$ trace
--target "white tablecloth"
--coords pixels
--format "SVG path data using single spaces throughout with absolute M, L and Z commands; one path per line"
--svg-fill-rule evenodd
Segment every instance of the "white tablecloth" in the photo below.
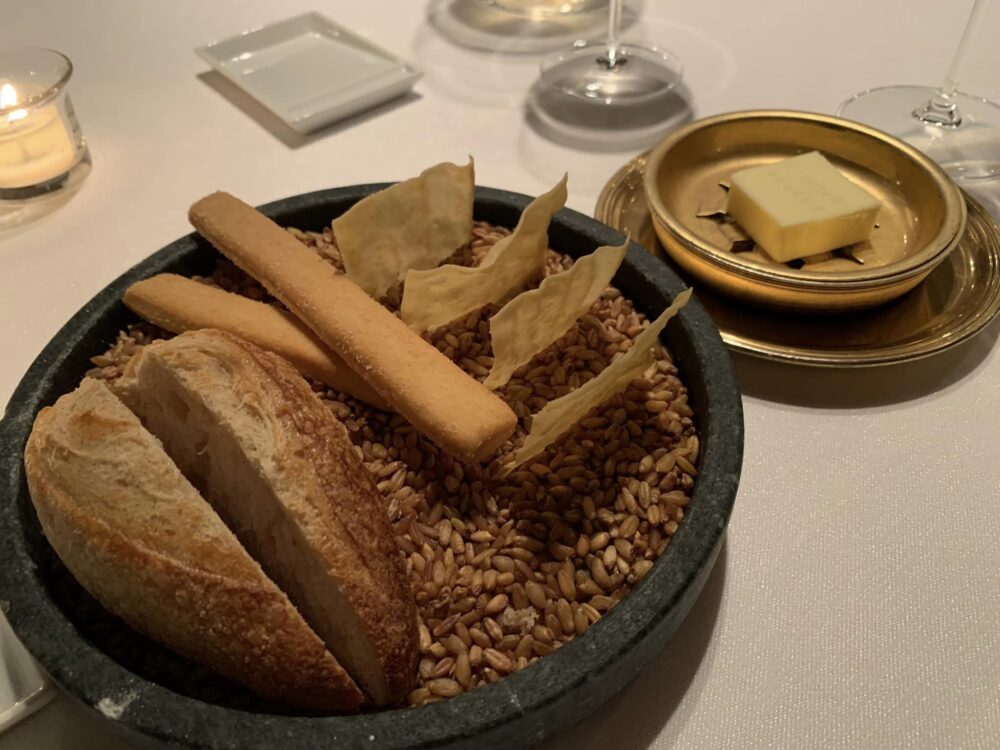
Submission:
M 1000 428 L 1000 362 L 995 325 L 966 346 L 925 362 L 872 371 L 824 372 L 737 359 L 745 394 L 747 443 L 744 474 L 724 553 L 700 600 L 663 655 L 599 715 L 553 741 L 552 748 L 688 748 L 704 750 L 751 747 L 1000 747 Z M 478 55 L 449 45 L 424 23 L 424 3 L 387 0 L 341 3 L 316 0 L 142 3 L 117 0 L 4 2 L 0 11 L 0 47 L 28 44 L 64 50 L 77 65 L 70 91 L 96 163 L 81 192 L 52 216 L 0 238 L 0 404 L 6 401 L 28 365 L 65 320 L 107 282 L 155 249 L 190 230 L 184 216 L 191 200 L 216 189 L 227 189 L 253 204 L 323 187 L 406 178 L 432 163 L 475 155 L 478 183 L 537 195 L 570 170 L 570 206 L 590 214 L 602 183 L 632 154 L 576 151 L 547 141 L 525 125 L 520 100 L 535 75 L 535 56 Z M 742 108 L 785 107 L 828 112 L 855 90 L 894 83 L 940 81 L 972 2 L 873 0 L 728 2 L 646 0 L 632 36 L 661 43 L 683 59 L 696 117 Z M 314 8 L 427 70 L 414 96 L 297 144 L 284 143 L 208 84 L 195 45 Z M 118 748 L 102 720 L 61 697 L 0 739 L 0 750 Z M 993 8 L 974 50 L 963 88 L 1000 98 L 1000 7 Z

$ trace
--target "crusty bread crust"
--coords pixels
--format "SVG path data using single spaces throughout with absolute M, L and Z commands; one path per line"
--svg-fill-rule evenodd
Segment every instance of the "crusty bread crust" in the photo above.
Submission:
M 513 433 L 518 419 L 509 406 L 414 332 L 407 325 L 308 248 L 261 213 L 226 192 L 217 192 L 196 202 L 188 212 L 192 225 L 229 259 L 261 283 L 355 371 L 378 391 L 392 407 L 448 452 L 470 460 L 488 460 Z
M 74 391 L 39 413 L 26 447 L 25 462 L 29 491 L 47 539 L 75 578 L 106 607 L 142 633 L 266 697 L 299 708 L 324 711 L 353 711 L 363 702 L 363 695 L 285 596 L 261 570 L 130 411 L 101 382 L 87 379 Z
M 123 299 L 127 306 L 145 319 L 173 333 L 179 333 L 204 328 L 213 328 L 230 332 L 284 357 L 304 374 L 380 409 L 388 408 L 385 400 L 367 383 L 344 363 L 342 359 L 323 344 L 310 329 L 285 310 L 178 275 L 165 273 L 137 282 L 125 291 Z
M 162 440 L 180 467 L 197 482 L 250 551 L 289 596 L 331 650 L 376 703 L 400 703 L 414 684 L 418 652 L 416 607 L 383 500 L 340 423 L 295 370 L 284 360 L 228 333 L 202 329 L 147 346 L 130 363 L 118 387 L 124 399 Z M 255 485 L 237 494 L 226 474 L 238 460 L 240 476 L 253 472 Z M 354 611 L 346 624 L 330 616 L 332 600 Z M 191 433 L 205 436 L 202 446 L 193 446 Z M 272 510 L 251 507 L 253 503 L 272 505 Z M 178 410 L 163 405 L 182 403 Z

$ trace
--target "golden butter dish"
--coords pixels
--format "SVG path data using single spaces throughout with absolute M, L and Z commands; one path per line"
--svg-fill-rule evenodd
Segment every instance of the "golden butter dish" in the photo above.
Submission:
M 875 309 L 837 314 L 791 314 L 745 305 L 705 285 L 696 286 L 696 294 L 720 330 L 722 338 L 732 350 L 766 359 L 813 366 L 852 367 L 883 365 L 923 358 L 947 350 L 980 332 L 1000 311 L 1000 229 L 985 209 L 968 195 L 964 195 L 969 215 L 966 228 L 953 252 L 927 276 L 926 280 L 910 292 Z M 651 253 L 674 266 L 658 240 L 642 186 L 646 155 L 640 155 L 623 166 L 606 185 L 597 202 L 595 218 L 629 235 Z
M 643 184 L 655 231 L 667 253 L 690 275 L 740 300 L 774 308 L 811 312 L 859 309 L 883 303 L 912 289 L 955 248 L 966 221 L 966 208 L 957 187 L 932 160 L 902 141 L 863 125 L 825 115 L 787 111 L 747 111 L 701 119 L 676 131 L 650 151 Z M 800 262 L 779 263 L 769 259 L 725 213 L 729 177 L 735 172 L 812 151 L 821 152 L 839 171 L 870 193 L 880 204 L 874 231 L 868 241 Z

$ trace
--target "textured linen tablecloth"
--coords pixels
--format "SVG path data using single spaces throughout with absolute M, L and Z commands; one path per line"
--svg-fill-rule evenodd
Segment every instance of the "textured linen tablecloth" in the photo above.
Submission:
M 726 545 L 702 597 L 667 648 L 626 691 L 596 715 L 550 742 L 550 748 L 685 748 L 699 750 L 757 747 L 991 748 L 1000 746 L 1000 426 L 1000 362 L 995 324 L 969 344 L 924 362 L 877 370 L 830 372 L 736 359 L 745 394 L 747 443 L 743 478 Z M 29 363 L 67 318 L 104 285 L 138 260 L 187 231 L 186 207 L 202 194 L 225 188 L 253 204 L 330 186 L 405 178 L 438 161 L 476 156 L 477 183 L 537 195 L 570 171 L 570 206 L 590 214 L 601 186 L 631 153 L 575 150 L 543 139 L 525 123 L 521 102 L 536 73 L 537 56 L 481 55 L 450 45 L 425 23 L 423 2 L 195 2 L 1 0 L 0 46 L 37 45 L 63 50 L 77 65 L 70 91 L 96 164 L 80 194 L 45 220 L 0 237 L 0 403 L 6 402 Z M 889 0 L 722 2 L 646 0 L 630 36 L 662 44 L 683 59 L 695 117 L 757 106 L 832 112 L 845 97 L 869 86 L 940 81 L 972 3 Z M 318 10 L 427 71 L 413 96 L 299 142 L 285 142 L 219 92 L 193 47 L 306 10 Z M 124 748 L 99 716 L 61 697 L 0 738 L 0 750 Z M 972 55 L 963 88 L 1000 98 L 1000 7 L 992 7 Z

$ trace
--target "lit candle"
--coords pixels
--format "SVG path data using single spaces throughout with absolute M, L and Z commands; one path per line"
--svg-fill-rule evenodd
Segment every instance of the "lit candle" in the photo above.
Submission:
M 71 126 L 55 102 L 32 108 L 26 101 L 43 90 L 28 85 L 11 82 L 0 82 L 0 118 L 0 188 L 20 188 L 39 185 L 67 173 L 78 161 L 80 154 Z M 24 108 L 12 109 L 20 103 L 25 103 Z

